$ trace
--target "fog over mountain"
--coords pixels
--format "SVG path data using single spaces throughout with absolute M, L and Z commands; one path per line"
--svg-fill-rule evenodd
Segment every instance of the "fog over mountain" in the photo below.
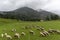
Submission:
M 0 11 L 11 11 L 16 9 L 19 8 L 26 6 L 32 8 L 36 10 L 40 10 L 41 9 L 46 10 L 51 12 L 55 12 L 55 13 L 60 15 L 60 0 L 0 0 Z

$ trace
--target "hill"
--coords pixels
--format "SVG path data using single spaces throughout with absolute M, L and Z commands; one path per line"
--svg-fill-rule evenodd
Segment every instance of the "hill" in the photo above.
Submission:
M 41 19 L 46 20 L 46 17 L 49 16 L 50 18 L 50 15 L 56 15 L 52 13 L 44 10 L 40 11 L 39 12 L 31 8 L 26 7 L 22 7 L 22 8 L 17 9 L 13 11 L 4 12 L 0 12 L 0 17 L 4 18 L 8 18 L 21 20 L 24 20 L 31 21 L 29 20 L 33 21 L 37 21 L 38 20 L 39 21 Z

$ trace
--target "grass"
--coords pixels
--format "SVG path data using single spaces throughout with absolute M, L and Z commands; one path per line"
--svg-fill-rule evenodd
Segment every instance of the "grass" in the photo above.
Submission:
M 0 18 L 0 34 L 3 33 L 7 32 L 9 34 L 13 37 L 13 34 L 15 33 L 11 32 L 11 29 L 16 28 L 17 30 L 17 32 L 21 33 L 23 30 L 26 34 L 26 35 L 22 37 L 22 35 L 20 39 L 14 39 L 14 38 L 11 40 L 60 40 L 60 34 L 51 34 L 50 36 L 42 37 L 40 36 L 39 38 L 39 34 L 40 35 L 38 30 L 35 29 L 37 28 L 32 28 L 32 29 L 35 33 L 35 35 L 30 35 L 29 33 L 29 29 L 22 29 L 22 27 L 32 25 L 38 26 L 36 25 L 41 26 L 42 26 L 47 30 L 50 28 L 59 29 L 60 31 L 60 21 L 59 20 L 51 21 L 38 22 L 34 22 L 28 21 L 29 22 L 25 21 L 20 21 L 9 19 L 4 19 Z M 0 40 L 8 40 L 5 38 L 1 38 L 1 37 L 0 35 Z M 2 31 L 5 29 L 6 29 L 6 31 Z

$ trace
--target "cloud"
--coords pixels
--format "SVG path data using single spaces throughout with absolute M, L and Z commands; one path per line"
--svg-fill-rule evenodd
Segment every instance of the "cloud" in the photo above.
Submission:
M 60 14 L 60 0 L 50 0 L 50 2 L 43 7 L 41 8 L 48 11 L 55 12 L 56 14 Z
M 0 10 L 4 11 L 2 10 L 6 11 L 4 10 L 9 10 L 13 8 L 14 6 L 12 2 L 11 4 L 11 0 L 10 1 L 8 0 L 0 0 Z
M 2 11 L 13 10 L 20 7 L 26 6 L 26 5 L 31 3 L 33 0 L 0 0 L 0 11 Z
M 44 6 L 43 2 L 44 3 L 48 0 L 42 1 L 44 0 L 0 0 L 0 10 L 12 10 L 20 7 L 27 6 L 33 8 L 34 9 L 38 9 L 36 8 L 40 5 L 41 8 L 43 4 Z
M 43 0 L 45 1 L 41 0 L 34 0 L 28 4 L 27 5 L 27 6 L 32 8 L 35 9 L 39 9 L 44 6 L 47 2 L 49 0 Z
M 0 11 L 9 11 L 14 10 L 21 7 L 26 6 L 30 7 L 36 10 L 43 9 L 48 11 L 55 12 L 58 14 L 60 14 L 60 0 L 0 0 Z

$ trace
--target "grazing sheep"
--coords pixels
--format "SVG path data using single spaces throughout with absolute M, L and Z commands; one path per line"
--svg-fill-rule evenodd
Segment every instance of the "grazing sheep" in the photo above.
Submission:
M 46 36 L 50 34 L 48 32 L 44 30 L 45 31 L 40 32 L 40 33 L 42 36 Z
M 20 38 L 20 34 L 19 33 L 15 33 L 14 37 L 16 38 Z
M 43 32 L 40 32 L 40 33 L 43 37 L 46 36 L 46 34 L 45 36 Z
M 16 32 L 16 29 L 12 29 L 12 32 Z
M 23 31 L 21 34 L 22 35 L 26 35 Z
M 42 27 L 40 27 L 40 30 L 43 31 L 45 29 Z
M 7 34 L 8 33 L 4 33 L 5 37 Z
M 4 36 L 4 34 L 1 34 L 2 39 Z
M 57 31 L 54 29 L 49 29 L 48 31 L 49 33 L 53 33 Z
M 60 34 L 60 30 L 56 30 L 57 33 Z
M 2 39 L 4 37 L 6 37 L 7 33 L 2 34 L 4 33 L 2 33 L 1 35 Z
M 45 30 L 44 29 L 43 34 L 45 34 L 46 36 L 50 34 Z
M 12 38 L 10 35 L 6 35 L 7 40 L 8 39 L 12 39 Z
M 7 39 L 12 39 L 12 37 L 6 33 L 4 34 Z
M 55 33 L 51 30 L 48 30 L 49 33 Z
M 30 30 L 30 34 L 34 35 L 34 31 Z
M 31 29 L 33 27 L 29 26 L 24 27 L 27 29 Z

